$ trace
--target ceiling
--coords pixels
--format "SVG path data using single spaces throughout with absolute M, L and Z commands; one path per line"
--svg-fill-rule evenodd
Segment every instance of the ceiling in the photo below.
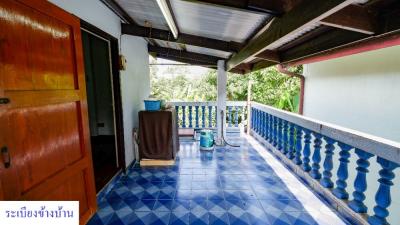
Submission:
M 391 20 L 400 16 L 398 0 L 331 0 L 327 1 L 305 0 L 272 0 L 268 1 L 254 0 L 167 0 L 169 10 L 179 31 L 178 39 L 173 38 L 172 34 L 156 0 L 101 0 L 129 22 L 122 25 L 124 34 L 139 36 L 146 38 L 157 56 L 189 63 L 198 63 L 207 66 L 215 67 L 217 60 L 224 59 L 228 70 L 243 73 L 273 65 L 278 63 L 285 64 L 349 44 L 367 40 L 398 31 L 400 27 L 400 22 Z

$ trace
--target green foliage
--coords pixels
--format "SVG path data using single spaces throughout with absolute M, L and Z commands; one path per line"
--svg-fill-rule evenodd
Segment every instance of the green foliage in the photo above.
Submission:
M 294 112 L 298 112 L 298 99 L 300 87 L 300 83 L 298 78 L 291 78 L 284 74 L 279 73 L 275 67 L 271 67 L 243 75 L 229 73 L 227 83 L 227 99 L 231 101 L 243 101 L 247 100 L 247 93 L 248 83 L 252 81 L 252 100 L 261 103 L 273 106 L 282 109 Z M 181 71 L 177 69 L 174 77 L 158 77 L 153 70 L 151 80 L 152 90 L 152 94 L 159 98 L 169 101 L 181 100 L 182 101 L 215 101 L 217 96 L 217 75 L 215 70 L 210 70 L 206 75 L 196 79 L 189 79 L 187 75 L 187 71 Z M 302 66 L 289 69 L 297 73 L 302 73 Z

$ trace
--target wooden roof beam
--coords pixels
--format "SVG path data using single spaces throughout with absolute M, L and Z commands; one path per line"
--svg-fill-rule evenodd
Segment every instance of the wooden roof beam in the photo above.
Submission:
M 230 70 L 249 58 L 257 55 L 267 49 L 268 49 L 268 46 L 288 35 L 301 31 L 308 26 L 314 24 L 353 3 L 355 0 L 326 0 L 322 1 L 310 0 L 304 0 L 280 18 L 275 18 L 271 23 L 269 28 L 249 43 L 238 53 L 232 56 L 227 62 L 226 68 Z
M 177 57 L 169 55 L 165 55 L 159 54 L 155 53 L 157 54 L 154 54 L 154 57 L 160 58 L 164 59 L 178 62 L 182 63 L 186 63 L 195 66 L 200 66 L 209 68 L 214 67 L 218 66 L 217 65 L 212 63 L 206 62 L 202 62 L 189 59 L 185 58 Z
M 321 24 L 342 29 L 349 30 L 366 34 L 371 35 L 376 33 L 376 27 L 373 20 L 372 15 L 368 12 L 367 8 L 361 6 L 355 5 L 350 5 L 345 8 L 320 21 Z
M 180 50 L 172 49 L 173 48 L 168 48 L 153 46 L 149 45 L 148 48 L 149 53 L 156 53 L 157 56 L 161 56 L 168 57 L 176 59 L 182 59 L 191 62 L 186 62 L 188 63 L 192 62 L 198 64 L 204 64 L 217 65 L 217 61 L 219 60 L 223 60 L 224 59 L 214 56 L 213 56 L 202 54 Z M 174 60 L 177 61 L 179 60 Z
M 252 64 L 247 63 L 243 63 L 239 65 L 235 68 L 237 69 L 238 69 L 238 70 L 243 72 L 244 73 L 242 74 L 247 73 L 252 71 Z
M 280 61 L 280 57 L 277 51 L 266 50 L 256 55 L 255 57 L 261 59 L 273 62 L 279 63 Z
M 114 1 L 116 0 L 101 0 L 104 4 L 116 14 L 125 22 L 131 24 L 136 24 L 135 22 L 129 15 L 119 4 Z
M 230 42 L 214 39 L 198 36 L 188 34 L 180 33 L 177 39 L 175 39 L 170 31 L 166 30 L 159 29 L 140 26 L 137 25 L 121 24 L 122 34 L 125 34 L 142 37 L 178 43 L 213 49 L 228 52 L 237 52 L 242 46 L 242 44 L 235 42 Z

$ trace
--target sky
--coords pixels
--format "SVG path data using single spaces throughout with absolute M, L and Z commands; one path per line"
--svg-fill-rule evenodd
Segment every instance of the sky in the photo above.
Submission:
M 185 69 L 186 67 L 188 71 L 188 75 L 193 78 L 201 77 L 201 76 L 206 74 L 210 69 L 204 67 L 196 66 L 185 66 Z M 171 66 L 165 65 L 157 65 L 158 71 L 157 70 L 157 75 L 160 76 L 170 77 L 173 75 L 167 72 L 167 68 Z M 174 61 L 158 58 L 157 59 L 157 64 L 182 64 L 182 63 Z M 153 61 L 151 60 L 150 64 L 155 61 Z M 153 67 L 156 65 L 150 65 Z

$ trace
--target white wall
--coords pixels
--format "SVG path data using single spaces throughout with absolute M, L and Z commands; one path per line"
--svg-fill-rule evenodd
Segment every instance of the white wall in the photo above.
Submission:
M 124 134 L 125 144 L 125 158 L 127 167 L 135 158 L 132 143 L 132 128 L 138 126 L 137 112 L 145 107 L 142 104 L 144 98 L 150 93 L 150 85 L 148 59 L 147 42 L 142 38 L 128 36 L 124 35 L 121 38 L 121 23 L 120 18 L 111 11 L 111 10 L 98 0 L 49 0 L 49 1 L 111 35 L 119 39 L 122 53 L 127 58 L 127 71 L 121 71 L 121 89 L 123 113 Z
M 311 64 L 305 66 L 305 74 L 306 78 L 304 110 L 304 115 L 358 130 L 378 136 L 400 142 L 400 121 L 399 117 L 400 109 L 400 46 L 387 48 L 332 60 Z
M 305 65 L 304 73 L 306 77 L 305 90 L 304 115 L 324 121 L 336 124 L 395 141 L 400 142 L 400 46 L 397 46 L 331 60 Z M 368 189 L 366 193 L 366 204 L 369 208 L 368 213 L 373 214 L 374 199 L 378 186 L 379 171 L 381 167 L 376 163 L 376 156 L 369 160 L 371 164 L 367 177 Z M 389 224 L 400 224 L 398 217 L 400 210 L 400 168 L 395 171 L 396 176 L 392 190 L 392 204 L 389 209 L 390 213 Z M 351 194 L 354 190 L 353 185 L 356 174 L 356 163 L 357 157 L 352 149 L 349 167 L 348 192 Z M 334 159 L 334 173 L 333 180 L 336 181 L 336 172 L 339 165 L 338 147 L 336 144 Z M 324 159 L 324 151 L 321 158 Z
M 127 70 L 121 73 L 121 80 L 122 98 L 124 122 L 125 146 L 126 154 L 125 154 L 127 166 L 135 157 L 133 151 L 132 128 L 138 127 L 138 112 L 144 108 L 143 100 L 149 96 L 150 92 L 149 60 L 149 57 L 147 47 L 147 42 L 143 39 L 125 35 L 121 39 L 122 47 L 122 54 L 127 58 Z

